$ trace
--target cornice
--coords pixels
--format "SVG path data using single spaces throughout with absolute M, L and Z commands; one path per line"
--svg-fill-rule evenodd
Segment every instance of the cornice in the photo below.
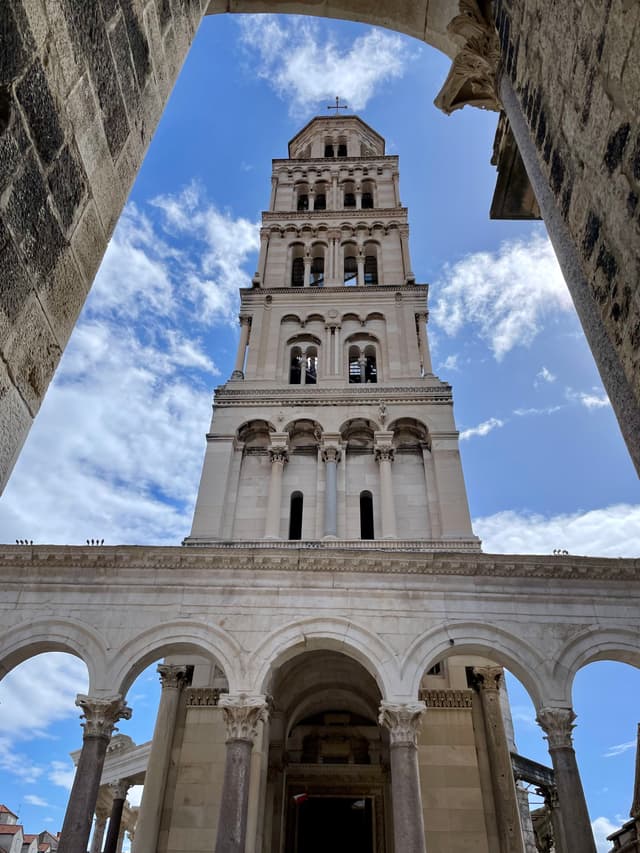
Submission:
M 280 220 L 288 222 L 294 220 L 300 221 L 302 227 L 307 220 L 315 221 L 319 219 L 339 219 L 343 221 L 362 219 L 381 219 L 385 218 L 406 219 L 408 215 L 408 207 L 396 207 L 394 208 L 365 208 L 331 209 L 308 211 L 303 212 L 299 211 L 262 211 L 262 222 L 272 222 Z
M 359 573 L 388 575 L 447 576 L 483 578 L 560 580 L 570 582 L 595 581 L 607 585 L 617 582 L 636 585 L 640 591 L 640 558 L 601 558 L 545 555 L 501 555 L 453 551 L 422 551 L 428 543 L 416 541 L 390 544 L 385 541 L 371 541 L 366 548 L 361 541 L 269 543 L 261 542 L 222 543 L 198 547 L 162 546 L 90 546 L 10 545 L 0 546 L 0 575 L 6 584 L 12 572 L 16 573 L 15 583 L 72 583 L 75 587 L 80 577 L 83 586 L 113 584 L 115 571 L 132 573 L 131 583 L 145 584 L 143 572 L 174 571 L 178 573 L 172 582 L 180 586 L 186 582 L 180 571 L 199 572 L 205 578 L 212 573 L 224 575 L 230 571 L 273 572 Z M 59 571 L 70 573 L 70 577 L 60 580 Z
M 399 155 L 377 155 L 372 155 L 355 157 L 325 158 L 272 158 L 272 167 L 276 166 L 285 167 L 286 170 L 303 169 L 322 165 L 327 169 L 345 164 L 353 164 L 362 163 L 368 167 L 375 166 L 376 162 L 387 163 L 399 163 Z
M 232 388 L 227 385 L 221 386 L 215 391 L 215 405 L 225 407 L 256 405 L 293 406 L 297 407 L 304 406 L 310 407 L 323 406 L 377 404 L 381 401 L 387 403 L 411 405 L 418 403 L 427 403 L 439 405 L 450 405 L 453 401 L 451 386 L 443 384 L 439 387 L 430 386 L 426 387 L 351 386 L 347 389 L 323 388 L 311 385 L 312 390 L 297 389 L 292 391 L 289 386 L 279 389 L 250 389 Z
M 349 287 L 344 285 L 315 287 L 263 287 L 239 288 L 242 302 L 250 295 L 258 297 L 263 293 L 274 294 L 287 294 L 289 299 L 293 297 L 297 298 L 303 294 L 308 294 L 316 298 L 321 294 L 341 295 L 352 300 L 355 294 L 359 297 L 370 294 L 372 298 L 375 294 L 396 292 L 400 291 L 404 294 L 425 296 L 428 292 L 429 285 L 425 283 L 408 284 L 403 283 L 360 286 Z

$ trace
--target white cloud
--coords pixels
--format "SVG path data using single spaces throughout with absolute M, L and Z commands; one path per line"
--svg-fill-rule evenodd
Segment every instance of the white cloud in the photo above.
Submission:
M 619 504 L 595 510 L 546 517 L 542 515 L 506 511 L 474 520 L 474 529 L 483 541 L 483 549 L 490 553 L 535 554 L 550 554 L 557 548 L 566 549 L 570 554 L 611 557 L 637 557 L 640 553 L 640 505 Z
M 519 417 L 542 415 L 547 415 L 552 414 L 564 408 L 562 405 L 553 405 L 555 406 L 543 407 L 536 407 L 520 408 L 513 410 L 513 414 Z
M 24 797 L 25 802 L 35 806 L 42 807 L 49 807 L 49 803 L 47 801 L 36 795 L 27 794 Z
M 131 807 L 139 807 L 141 802 L 143 789 L 143 785 L 133 785 L 129 790 L 127 794 L 127 799 Z
M 40 543 L 82 543 L 89 538 L 105 539 L 107 545 L 122 542 L 176 544 L 188 533 L 203 451 L 203 438 L 209 424 L 213 378 L 221 374 L 199 336 L 203 324 L 236 321 L 239 286 L 248 284 L 251 273 L 246 268 L 259 242 L 258 225 L 216 210 L 194 184 L 180 194 L 155 198 L 149 215 L 129 204 L 116 230 L 90 296 L 0 506 L 0 541 L 28 538 Z
M 15 777 L 21 782 L 27 784 L 35 784 L 40 778 L 45 770 L 34 762 L 25 754 L 17 750 L 13 738 L 0 737 L 0 770 L 7 774 Z
M 632 740 L 627 742 L 611 746 L 602 756 L 608 758 L 612 757 L 616 757 L 625 753 L 630 750 L 635 749 L 636 745 L 636 741 Z
M 9 673 L 0 684 L 0 733 L 16 739 L 30 739 L 42 736 L 51 723 L 74 716 L 79 718 L 80 712 L 74 702 L 78 693 L 85 692 L 88 686 L 88 678 L 85 664 L 79 659 L 67 654 L 54 652 L 36 656 L 24 662 Z
M 460 369 L 458 364 L 459 356 L 458 354 L 450 354 L 444 361 L 440 366 L 440 369 L 454 371 L 456 371 Z
M 333 37 L 319 22 L 300 18 L 284 20 L 268 15 L 245 16 L 240 20 L 241 38 L 251 63 L 251 70 L 267 81 L 281 98 L 289 102 L 291 114 L 297 116 L 307 113 L 320 104 L 322 109 L 339 94 L 352 110 L 362 110 L 385 82 L 402 77 L 411 55 L 409 42 L 398 35 L 377 29 L 369 29 L 345 46 L 340 46 Z
M 70 791 L 72 787 L 75 774 L 75 768 L 70 759 L 68 762 L 56 760 L 51 763 L 48 775 L 49 781 L 55 785 Z
M 566 389 L 565 395 L 568 400 L 579 403 L 589 410 L 593 410 L 610 407 L 610 402 L 606 394 L 595 386 L 590 392 L 576 391 L 570 388 Z
M 470 255 L 452 265 L 446 265 L 439 281 L 434 284 L 433 291 L 440 294 L 432 313 L 433 320 L 450 335 L 455 335 L 466 325 L 474 326 L 480 336 L 489 346 L 498 362 L 516 345 L 528 346 L 540 331 L 546 317 L 561 311 L 572 311 L 572 302 L 549 240 L 541 235 L 534 235 L 529 242 L 515 241 L 504 243 L 497 253 L 481 252 Z
M 459 438 L 461 441 L 478 436 L 483 437 L 490 433 L 494 429 L 504 426 L 505 421 L 494 417 L 492 417 L 487 420 L 474 427 L 465 429 L 460 432 Z
M 536 375 L 536 379 L 548 383 L 553 383 L 557 377 L 550 371 L 544 366 L 540 370 Z
M 538 731 L 538 725 L 536 721 L 536 716 L 534 706 L 514 705 L 510 708 L 513 724 L 518 723 Z
M 607 836 L 620 828 L 620 824 L 615 824 L 605 817 L 598 817 L 592 821 L 591 825 L 596 845 L 597 853 L 607 853 L 611 848 L 611 842 L 607 841 Z

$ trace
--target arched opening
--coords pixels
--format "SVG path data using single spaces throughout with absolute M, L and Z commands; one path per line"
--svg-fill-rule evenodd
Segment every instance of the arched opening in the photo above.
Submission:
M 303 361 L 302 354 L 300 347 L 293 347 L 290 354 L 289 375 L 289 384 L 301 384 L 302 366 Z
M 343 284 L 349 286 L 357 285 L 357 246 L 353 243 L 346 243 L 343 248 L 344 259 L 343 268 Z
M 292 287 L 304 287 L 304 247 L 301 243 L 296 243 L 291 246 L 291 280 L 290 282 Z
M 372 181 L 365 181 L 362 185 L 362 201 L 361 203 L 362 209 L 374 209 L 374 185 Z
M 309 208 L 309 197 L 307 191 L 299 191 L 297 198 L 297 211 L 307 211 Z
M 376 285 L 379 283 L 378 278 L 378 266 L 377 255 L 370 253 L 368 249 L 368 253 L 365 255 L 364 268 L 364 279 L 365 285 Z
M 317 382 L 318 357 L 316 348 L 311 346 L 306 352 L 303 358 L 303 363 L 305 374 L 305 384 L 311 385 L 315 385 Z
M 356 345 L 352 345 L 349 347 L 348 358 L 348 375 L 350 384 L 354 384 L 361 383 L 363 380 L 362 372 L 361 349 Z
M 295 656 L 274 671 L 270 689 L 276 710 L 271 719 L 271 738 L 269 786 L 284 793 L 282 805 L 278 806 L 267 790 L 267 801 L 273 811 L 266 820 L 274 829 L 275 848 L 290 853 L 331 850 L 373 853 L 386 849 L 388 796 L 389 792 L 384 770 L 388 757 L 388 734 L 376 723 L 381 696 L 374 678 L 358 662 L 344 654 L 326 649 L 318 649 Z
M 324 158 L 334 158 L 334 146 L 332 140 L 326 140 L 324 148 Z
M 365 490 L 360 493 L 360 538 L 364 540 L 372 540 L 375 538 L 374 533 L 373 499 L 371 491 Z
M 315 287 L 321 287 L 324 283 L 325 257 L 325 249 L 323 245 L 319 244 L 312 249 L 312 257 L 310 271 L 310 286 Z
M 324 183 L 317 183 L 315 189 L 314 210 L 319 211 L 326 210 L 326 203 L 327 185 Z
M 352 209 L 356 207 L 355 187 L 353 181 L 348 181 L 343 184 L 343 207 L 346 209 Z
M 290 502 L 289 540 L 298 540 L 302 539 L 303 500 L 303 494 L 299 491 L 294 491 L 291 495 Z
M 376 350 L 374 345 L 370 344 L 365 347 L 364 354 L 365 358 L 364 367 L 364 383 L 377 384 L 377 375 L 378 377 Z

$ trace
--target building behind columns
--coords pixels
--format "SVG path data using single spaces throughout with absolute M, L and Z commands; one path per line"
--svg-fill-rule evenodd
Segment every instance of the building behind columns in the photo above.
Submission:
M 269 548 L 285 557 L 297 548 L 301 574 L 288 578 L 281 594 L 295 601 L 301 586 L 313 583 L 305 573 L 305 558 L 319 549 L 335 549 L 348 564 L 365 562 L 372 550 L 385 553 L 391 573 L 407 551 L 477 553 L 481 546 L 472 531 L 453 415 L 451 387 L 432 374 L 427 331 L 427 286 L 417 282 L 411 266 L 407 209 L 401 204 L 398 157 L 385 154 L 385 140 L 357 116 L 316 117 L 289 142 L 288 158 L 274 160 L 269 207 L 262 215 L 260 261 L 250 287 L 241 290 L 239 350 L 231 379 L 217 390 L 191 535 L 184 541 L 197 560 L 198 548 Z M 173 656 L 164 663 L 185 675 L 179 700 L 157 731 L 147 770 L 163 776 L 146 781 L 133 853 L 177 853 L 215 850 L 254 853 L 416 853 L 426 848 L 430 853 L 535 851 L 526 800 L 513 779 L 509 753 L 515 749 L 501 669 L 482 656 L 451 656 L 425 670 L 418 693 L 408 701 L 387 701 L 368 666 L 331 643 L 315 647 L 311 643 L 296 654 L 265 660 L 265 711 L 252 722 L 250 758 L 235 755 L 234 762 L 250 761 L 241 838 L 230 839 L 228 789 L 235 782 L 227 776 L 230 744 L 240 743 L 232 702 L 258 706 L 264 698 L 229 696 L 224 671 L 208 660 Z M 374 593 L 389 618 L 401 619 L 394 591 L 386 590 L 383 574 Z M 269 613 L 247 616 L 246 635 L 267 627 Z M 319 592 L 317 611 L 328 610 Z

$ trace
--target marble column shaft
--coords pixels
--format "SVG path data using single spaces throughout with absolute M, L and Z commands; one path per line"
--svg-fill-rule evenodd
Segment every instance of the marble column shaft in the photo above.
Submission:
M 378 447 L 375 451 L 376 460 L 379 462 L 382 518 L 382 538 L 396 538 L 397 533 L 393 492 L 393 486 L 391 464 L 393 457 L 393 449 L 389 447 Z
M 474 669 L 476 685 L 482 708 L 496 814 L 496 820 L 501 853 L 525 853 L 518 804 L 509 748 L 502 715 L 499 690 L 503 674 L 502 667 L 479 667 Z
M 280 519 L 281 511 L 283 470 L 287 460 L 287 451 L 283 448 L 273 448 L 270 450 L 271 462 L 271 475 L 269 485 L 266 516 L 265 533 L 265 538 L 280 538 Z
M 327 447 L 322 450 L 322 455 L 325 465 L 325 499 L 324 532 L 324 537 L 337 537 L 337 466 L 340 456 L 340 452 L 338 448 L 334 447 Z
M 389 730 L 392 802 L 395 850 L 404 853 L 426 853 L 424 822 L 418 765 L 417 736 L 425 708 L 423 702 L 401 703 L 381 702 L 379 723 Z
M 181 692 L 187 678 L 187 667 L 183 665 L 172 665 L 160 664 L 157 668 L 161 681 L 162 689 L 149 758 L 146 771 L 142 799 L 136 829 L 134 853 L 155 853 L 156 850 L 174 732 Z
M 121 781 L 110 786 L 113 792 L 113 797 L 112 806 L 106 840 L 104 847 L 104 853 L 118 853 L 119 840 L 124 831 L 121 825 L 123 811 L 127 792 L 130 785 L 125 781 Z
M 566 843 L 571 845 L 569 849 L 581 853 L 596 853 L 595 845 L 585 797 L 574 751 L 571 734 L 576 716 L 572 708 L 554 708 L 540 708 L 537 717 L 537 721 L 545 732 L 554 771 L 558 801 Z
M 420 313 L 416 315 L 418 336 L 420 359 L 422 365 L 423 375 L 431 375 L 433 372 L 427 341 L 426 330 L 426 323 L 427 317 L 426 313 Z
M 96 813 L 91 844 L 90 853 L 101 853 L 103 845 L 104 838 L 108 817 L 107 813 Z
M 215 853 L 245 853 L 251 769 L 251 756 L 254 742 L 257 736 L 259 722 L 266 718 L 266 703 L 264 697 L 234 696 L 227 695 L 220 698 L 227 728 L 225 767 L 216 842 Z
M 63 823 L 58 849 L 59 853 L 86 853 L 107 748 L 117 721 L 122 718 L 128 719 L 131 715 L 131 709 L 127 707 L 123 697 L 118 695 L 107 698 L 96 698 L 80 694 L 75 702 L 83 711 L 83 743 Z
M 231 377 L 238 378 L 244 378 L 244 364 L 249 336 L 250 322 L 248 317 L 242 316 L 240 318 L 240 337 L 234 369 Z

